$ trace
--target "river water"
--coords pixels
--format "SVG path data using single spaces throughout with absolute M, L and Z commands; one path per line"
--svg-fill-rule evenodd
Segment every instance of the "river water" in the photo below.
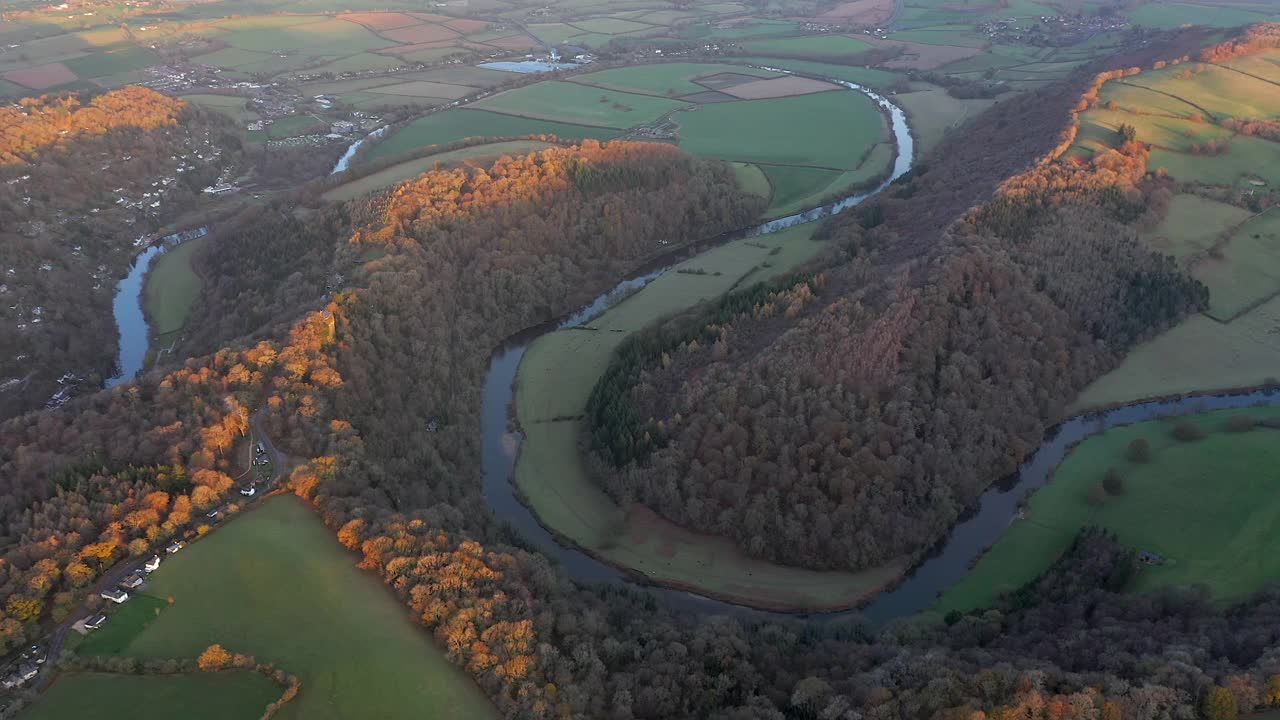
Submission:
M 105 386 L 109 388 L 134 378 L 143 367 L 149 344 L 149 330 L 142 304 L 146 273 L 155 259 L 166 251 L 167 245 L 151 245 L 135 258 L 128 274 L 118 283 L 113 302 L 113 312 L 119 332 L 119 340 L 117 366 L 118 374 L 106 380 Z
M 367 140 L 379 137 L 386 132 L 388 126 L 383 126 L 373 131 L 367 135 L 353 142 L 339 159 L 330 173 L 330 175 L 336 174 L 345 171 L 358 150 Z
M 1052 429 L 1038 450 L 1012 475 L 983 492 L 975 505 L 894 589 L 879 594 L 863 608 L 834 612 L 789 615 L 817 619 L 859 617 L 876 624 L 929 609 L 940 593 L 959 581 L 986 549 L 998 540 L 1013 520 L 1022 501 L 1051 478 L 1053 472 L 1076 443 L 1107 428 L 1156 418 L 1259 405 L 1280 405 L 1280 394 L 1268 391 L 1235 394 L 1227 393 L 1131 404 L 1125 407 L 1075 416 Z M 556 560 L 575 581 L 640 586 L 636 577 L 593 557 L 551 534 L 518 498 L 513 480 L 522 437 L 511 429 L 516 374 L 525 350 L 541 335 L 588 321 L 606 310 L 615 292 L 642 287 L 678 261 L 674 256 L 655 261 L 572 315 L 522 332 L 508 339 L 491 357 L 482 398 L 482 465 L 485 496 L 492 511 L 525 541 Z M 876 194 L 911 168 L 913 143 L 904 113 L 885 98 L 853 83 L 837 83 L 867 95 L 888 112 L 899 151 L 891 178 L 870 192 L 861 193 L 815 209 L 711 240 L 703 245 L 710 246 L 746 236 L 766 234 L 843 211 Z M 763 617 L 783 615 L 645 583 L 646 590 L 670 606 L 695 613 Z

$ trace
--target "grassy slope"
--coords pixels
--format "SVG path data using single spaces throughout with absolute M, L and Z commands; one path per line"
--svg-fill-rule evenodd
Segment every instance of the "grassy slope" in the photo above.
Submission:
M 1237 230 L 1222 250 L 1222 258 L 1208 258 L 1196 265 L 1193 275 L 1210 288 L 1210 307 L 1207 313 L 1217 320 L 1228 321 L 1280 292 L 1280 213 L 1274 209 L 1248 221 Z
M 978 98 L 970 99 L 958 99 L 951 96 L 942 88 L 932 88 L 926 90 L 895 95 L 894 100 L 908 115 L 912 131 L 919 144 L 917 151 L 922 154 L 929 152 L 939 143 L 947 131 L 960 125 L 984 111 L 994 103 L 993 99 Z
M 213 642 L 279 665 L 302 678 L 303 690 L 279 718 L 349 718 L 494 717 L 494 711 L 474 684 L 448 661 L 377 578 L 356 569 L 353 560 L 305 504 L 291 496 L 271 500 L 165 562 L 145 592 L 176 600 L 122 651 L 133 657 L 194 657 Z
M 568 82 L 548 81 L 500 93 L 474 103 L 471 107 L 518 116 L 562 122 L 623 129 L 654 120 L 663 114 L 686 105 L 681 102 L 655 97 L 620 92 Z
M 394 165 L 360 179 L 338 186 L 321 195 L 326 201 L 340 202 L 352 199 L 389 186 L 418 175 L 433 168 L 437 162 L 447 167 L 467 161 L 490 161 L 505 155 L 523 155 L 550 147 L 548 143 L 537 141 L 524 141 L 516 140 L 473 146 L 427 156 Z
M 768 236 L 730 243 L 697 256 L 678 267 L 706 270 L 707 274 L 689 274 L 670 271 L 584 328 L 560 331 L 539 338 L 523 357 L 517 382 L 517 415 L 526 434 L 516 470 L 516 483 L 542 521 L 575 542 L 623 566 L 634 568 L 654 579 L 688 585 L 750 601 L 816 607 L 850 604 L 863 594 L 891 580 L 900 567 L 859 574 L 810 571 L 779 566 L 744 556 L 725 539 L 691 534 L 642 512 L 627 516 L 587 476 L 577 444 L 580 421 L 551 419 L 581 415 L 592 387 L 607 365 L 611 352 L 625 337 L 662 317 L 727 292 L 731 287 L 761 280 L 803 262 L 821 248 L 809 238 L 816 228 L 811 224 Z
M 192 267 L 191 261 L 194 256 L 208 241 L 208 236 L 185 242 L 161 255 L 147 274 L 145 292 L 146 307 L 154 335 L 160 335 L 177 331 L 184 327 L 191 309 L 201 290 L 201 280 Z
M 1155 229 L 1148 233 L 1144 239 L 1151 247 L 1162 254 L 1171 255 L 1181 262 L 1193 255 L 1206 252 L 1223 232 L 1248 218 L 1250 213 L 1246 210 L 1191 194 L 1184 193 L 1173 197 L 1166 215 Z
M 767 176 L 758 166 L 744 163 L 731 163 L 739 186 L 743 190 L 765 198 L 770 198 L 772 191 L 771 185 Z
M 19 716 L 23 720 L 171 720 L 178 718 L 185 720 L 251 720 L 260 716 L 268 704 L 278 699 L 284 690 L 259 673 L 240 671 L 233 672 L 162 676 L 144 676 L 95 673 L 71 673 L 61 676 L 37 703 Z
M 468 137 L 497 137 L 536 134 L 549 134 L 568 139 L 589 138 L 604 140 L 618 136 L 617 130 L 543 121 L 469 109 L 457 109 L 430 115 L 410 123 L 392 134 L 372 148 L 367 160 L 389 157 L 423 146 L 444 144 Z
M 1170 585 L 1207 584 L 1215 598 L 1228 598 L 1243 595 L 1280 576 L 1280 556 L 1270 550 L 1280 527 L 1280 501 L 1274 469 L 1280 461 L 1280 449 L 1275 430 L 1258 429 L 1242 434 L 1222 430 L 1227 417 L 1234 415 L 1277 416 L 1275 408 L 1213 413 L 1183 419 L 1150 421 L 1112 430 L 1084 441 L 1067 457 L 1050 482 L 1031 498 L 1026 518 L 1018 520 L 966 578 L 940 599 L 939 610 L 968 609 L 986 605 L 998 594 L 1031 581 L 1063 551 L 1081 527 L 1092 524 L 1112 529 L 1126 545 L 1160 554 L 1173 562 L 1142 569 L 1133 589 L 1141 590 Z M 1109 498 L 1100 509 L 1084 501 L 1089 488 L 1098 483 L 1109 468 L 1119 469 L 1124 476 L 1125 494 Z M 1180 444 L 1170 436 L 1174 423 L 1191 420 L 1211 433 L 1205 440 Z M 1128 442 L 1140 437 L 1150 440 L 1154 452 L 1151 463 L 1133 464 L 1124 457 Z

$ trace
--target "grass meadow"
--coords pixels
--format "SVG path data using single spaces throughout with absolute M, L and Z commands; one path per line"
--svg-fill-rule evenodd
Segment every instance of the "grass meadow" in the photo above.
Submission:
M 151 322 L 153 334 L 162 335 L 178 331 L 185 326 L 192 307 L 199 295 L 202 284 L 192 265 L 192 259 L 210 239 L 206 236 L 182 243 L 161 255 L 146 275 L 145 297 L 146 309 Z
M 154 676 L 79 672 L 62 674 L 40 700 L 17 717 L 21 720 L 141 720 L 252 720 L 261 716 L 268 705 L 279 698 L 284 689 L 264 676 L 250 671 Z
M 707 88 L 694 82 L 698 78 L 728 72 L 767 78 L 779 75 L 738 65 L 696 63 L 664 63 L 611 69 L 573 77 L 573 82 L 604 88 L 662 96 L 674 96 L 704 92 Z
M 733 242 L 707 251 L 675 267 L 583 328 L 563 330 L 540 337 L 526 352 L 517 376 L 516 411 L 525 435 L 516 469 L 516 484 L 542 522 L 587 549 L 660 582 L 672 583 L 735 599 L 781 606 L 810 607 L 846 606 L 893 579 L 904 567 L 892 566 L 863 573 L 821 572 L 780 566 L 746 556 L 724 538 L 702 535 L 674 526 L 640 507 L 620 509 L 587 475 L 578 446 L 581 421 L 574 419 L 583 413 L 590 390 L 606 368 L 614 349 L 629 335 L 662 318 L 729 291 L 792 269 L 817 253 L 823 246 L 810 238 L 817 226 L 810 224 L 767 236 Z
M 686 103 L 645 95 L 626 93 L 569 82 L 547 81 L 490 96 L 470 106 L 472 108 L 537 119 L 583 125 L 623 129 L 654 120 L 666 113 L 685 106 Z
M 133 619 L 113 617 L 103 631 L 116 624 L 139 630 L 130 638 L 111 638 L 113 654 L 142 658 L 194 657 L 214 642 L 278 666 L 301 677 L 302 691 L 277 717 L 288 719 L 495 717 L 495 711 L 470 679 L 448 662 L 426 633 L 376 577 L 356 569 L 354 557 L 341 547 L 308 506 L 293 496 L 281 496 L 228 521 L 228 525 L 164 561 L 143 592 L 162 601 L 159 614 L 145 607 Z M 94 653 L 92 638 L 79 649 L 84 654 Z
M 989 604 L 998 594 L 1018 588 L 1048 568 L 1084 526 L 1095 525 L 1114 531 L 1123 544 L 1162 555 L 1168 562 L 1156 567 L 1143 566 L 1131 589 L 1139 591 L 1165 586 L 1203 584 L 1219 599 L 1238 597 L 1280 577 L 1280 557 L 1269 551 L 1280 516 L 1280 481 L 1273 471 L 1280 459 L 1276 430 L 1258 428 L 1245 432 L 1229 432 L 1225 425 L 1231 416 L 1277 417 L 1280 412 L 1273 408 L 1253 408 L 1150 421 L 1112 429 L 1083 441 L 1067 456 L 1050 481 L 1029 499 L 1027 511 L 981 559 L 967 577 L 944 594 L 937 607 L 942 611 L 975 609 Z M 1087 503 L 1087 495 L 1111 468 L 1123 476 L 1123 494 L 1108 497 L 1099 508 Z M 1175 424 L 1191 421 L 1205 430 L 1204 440 L 1180 442 L 1171 435 Z M 1151 461 L 1139 464 L 1126 459 L 1127 444 L 1142 437 L 1151 443 Z

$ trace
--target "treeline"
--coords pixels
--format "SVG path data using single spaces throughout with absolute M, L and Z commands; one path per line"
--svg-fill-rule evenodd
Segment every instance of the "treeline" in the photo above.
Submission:
M 126 86 L 122 88 L 95 96 L 85 105 L 78 95 L 49 95 L 23 99 L 14 105 L 0 106 L 0 165 L 31 163 L 37 159 L 41 152 L 58 143 L 72 142 L 83 135 L 102 135 L 117 129 L 130 128 L 143 132 L 176 124 L 186 105 L 183 101 L 142 87 Z
M 678 524 L 731 538 L 746 552 L 776 562 L 822 569 L 863 569 L 924 553 L 991 482 L 1015 470 L 1082 387 L 1115 364 L 1126 349 L 1207 304 L 1207 290 L 1138 240 L 1136 226 L 1146 212 L 1146 147 L 1133 142 L 1084 164 L 1046 164 L 1003 182 L 995 196 L 943 231 L 922 236 L 909 230 L 938 198 L 918 191 L 939 168 L 901 182 L 893 202 L 832 223 L 827 239 L 855 251 L 851 260 L 824 272 L 827 286 L 792 313 L 751 311 L 728 323 L 716 318 L 710 325 L 718 334 L 714 346 L 690 342 L 660 362 L 651 362 L 630 391 L 631 413 L 620 412 L 616 394 L 592 431 L 595 446 L 614 466 L 598 480 L 622 506 L 640 501 Z M 919 256 L 901 256 L 907 231 L 914 243 L 932 237 Z M 1021 120 L 1015 115 L 997 121 L 1008 129 Z

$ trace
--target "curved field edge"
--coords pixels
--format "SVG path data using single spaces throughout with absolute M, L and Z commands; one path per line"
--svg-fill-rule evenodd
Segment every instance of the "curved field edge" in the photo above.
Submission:
M 1155 553 L 1165 559 L 1160 565 L 1143 567 L 1130 587 L 1137 592 L 1172 585 L 1203 584 L 1220 601 L 1242 596 L 1280 576 L 1280 559 L 1266 550 L 1280 520 L 1280 500 L 1271 470 L 1280 459 L 1280 444 L 1276 443 L 1275 430 L 1263 428 L 1232 432 L 1227 426 L 1228 418 L 1244 416 L 1256 420 L 1280 417 L 1280 410 L 1273 407 L 1257 407 L 1146 421 L 1108 430 L 1081 441 L 1053 473 L 1049 481 L 1028 499 L 1026 509 L 960 582 L 944 593 L 935 608 L 940 611 L 967 611 L 989 605 L 999 595 L 1026 585 L 1048 569 L 1086 525 L 1097 525 L 1117 534 L 1119 541 L 1135 549 Z M 1119 495 L 1105 495 L 1100 506 L 1089 503 L 1089 493 L 1112 470 L 1119 474 L 1123 489 Z M 1128 443 L 1140 438 L 1151 444 L 1150 460 L 1138 463 L 1128 458 Z M 1188 442 L 1174 439 L 1173 428 L 1189 424 L 1199 427 L 1206 437 Z
M 581 328 L 566 329 L 542 336 L 529 347 L 519 367 L 515 393 L 516 416 L 524 436 L 514 475 L 519 494 L 542 524 L 557 536 L 601 560 L 652 582 L 756 608 L 792 611 L 848 609 L 895 582 L 906 569 L 906 561 L 863 572 L 825 572 L 782 566 L 748 556 L 727 539 L 684 530 L 639 505 L 623 510 L 591 480 L 578 444 L 587 397 L 609 363 L 614 349 L 628 336 L 663 318 L 730 291 L 798 267 L 824 247 L 811 237 L 817 226 L 812 223 L 770 235 L 734 241 L 701 254 L 670 269 L 640 291 Z
M 521 156 L 551 147 L 551 143 L 534 140 L 512 140 L 487 143 L 432 154 L 392 165 L 326 191 L 320 197 L 327 202 L 341 202 L 353 199 L 415 177 L 434 168 L 437 163 L 448 167 L 468 162 L 488 162 L 506 155 Z
M 293 496 L 280 496 L 231 519 L 222 527 L 163 562 L 139 594 L 114 614 L 100 633 L 116 630 L 115 637 L 89 635 L 80 652 L 138 658 L 194 657 L 214 642 L 288 669 L 303 681 L 300 693 L 277 717 L 317 719 L 349 717 L 411 718 L 424 716 L 424 708 L 440 709 L 426 717 L 496 717 L 496 712 L 471 678 L 450 663 L 425 630 L 415 625 L 406 609 L 375 576 L 357 569 L 354 557 L 346 551 L 305 502 Z

